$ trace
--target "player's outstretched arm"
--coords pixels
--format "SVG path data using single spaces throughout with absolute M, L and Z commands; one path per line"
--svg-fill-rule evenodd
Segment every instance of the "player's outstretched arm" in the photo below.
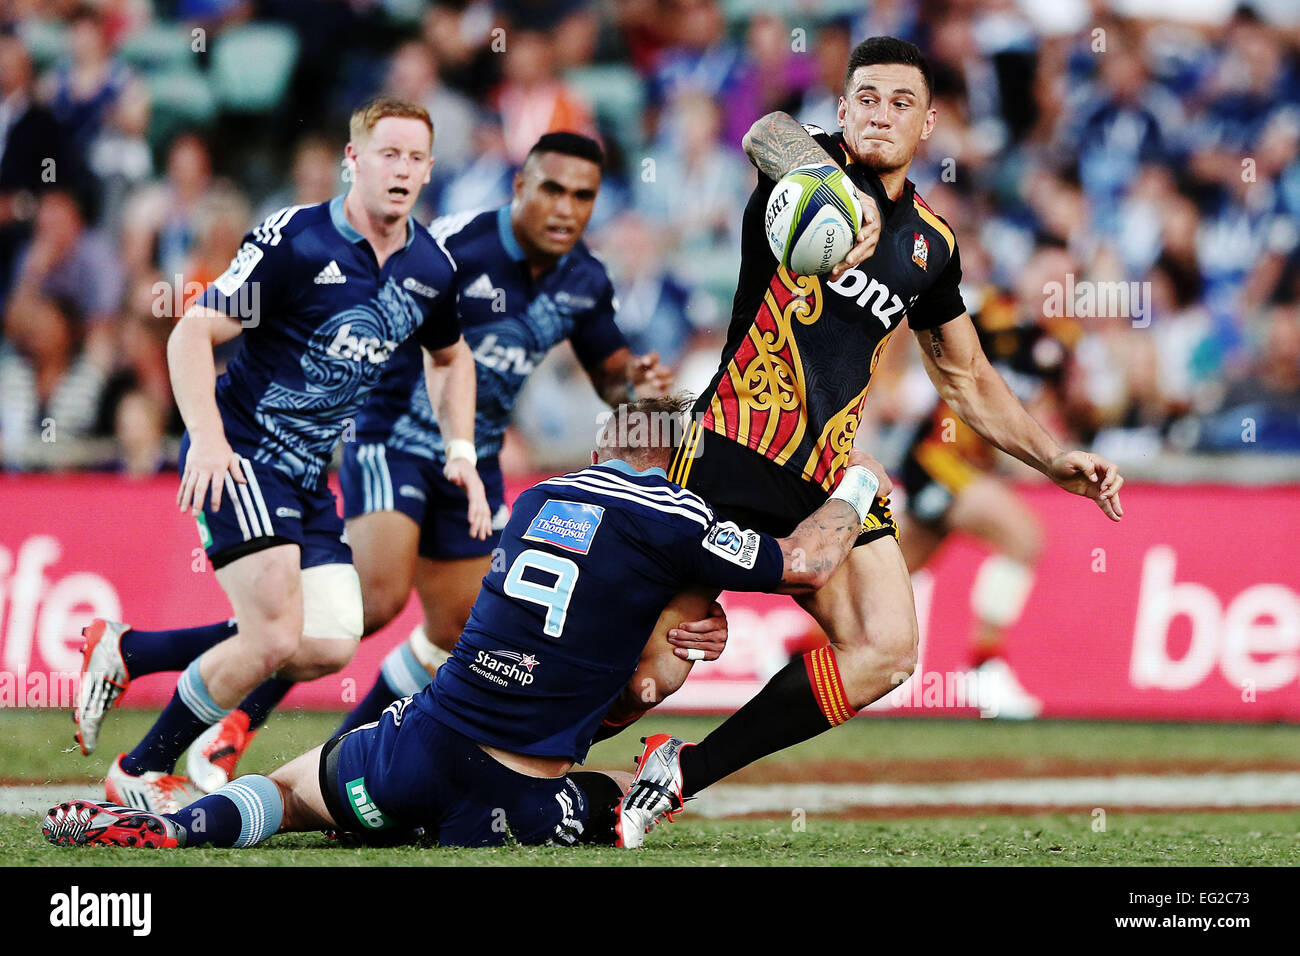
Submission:
M 444 470 L 444 477 L 466 490 L 469 501 L 468 516 L 471 537 L 484 541 L 491 533 L 491 513 L 483 484 L 476 470 L 477 457 L 475 449 L 476 375 L 474 355 L 462 336 L 452 345 L 434 351 L 424 350 L 426 383 L 445 442 L 447 460 Z
M 890 494 L 892 486 L 883 466 L 868 454 L 855 449 L 850 455 L 848 468 L 828 500 L 800 524 L 789 537 L 778 539 L 784 558 L 784 569 L 780 591 L 784 593 L 806 593 L 824 586 L 849 553 L 876 498 Z
M 833 162 L 828 153 L 801 124 L 787 113 L 777 111 L 763 116 L 753 124 L 742 140 L 743 149 L 761 173 L 775 181 L 800 166 Z M 859 264 L 873 254 L 880 236 L 881 224 L 878 206 L 874 198 L 854 186 L 862 208 L 863 218 L 854 246 L 842 261 L 833 267 L 830 278 L 836 279 L 848 269 Z
M 985 440 L 1043 473 L 1063 489 L 1095 500 L 1107 516 L 1117 522 L 1124 515 L 1118 493 L 1124 481 L 1116 465 L 1098 455 L 1081 451 L 1065 451 L 1027 411 L 986 358 L 971 318 L 966 313 L 938 327 L 916 332 L 927 373 L 939 393 L 956 414 Z
M 190 447 L 177 498 L 179 510 L 196 512 L 202 509 L 206 494 L 210 492 L 213 511 L 219 510 L 226 472 L 241 484 L 246 482 L 238 458 L 227 441 L 215 396 L 216 378 L 214 348 L 236 337 L 243 330 L 240 322 L 219 311 L 202 306 L 192 306 L 175 326 L 168 340 L 167 355 L 173 393 L 190 438 Z

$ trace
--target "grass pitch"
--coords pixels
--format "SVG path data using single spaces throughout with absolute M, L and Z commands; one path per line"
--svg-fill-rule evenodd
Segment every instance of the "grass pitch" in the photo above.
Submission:
M 1300 811 L 1138 812 L 1108 809 L 1103 830 L 1090 812 L 987 813 L 867 819 L 791 811 L 758 818 L 702 819 L 687 812 L 677 824 L 661 827 L 638 854 L 601 848 L 559 849 L 511 846 L 486 850 L 409 848 L 355 849 L 341 847 L 316 834 L 283 835 L 254 850 L 192 850 L 181 853 L 152 853 L 103 848 L 78 852 L 46 845 L 34 817 L 0 816 L 0 864 L 31 865 L 481 866 L 638 865 L 1295 865 L 1300 862 Z M 1278 766 L 1300 768 L 1300 727 L 1281 726 L 964 721 L 864 718 L 764 761 L 731 779 L 737 782 L 928 779 L 968 779 L 981 770 L 1058 774 L 1072 766 L 1096 774 L 1100 765 L 1125 772 L 1167 768 L 1228 770 Z M 0 781 L 7 785 L 43 783 L 81 785 L 95 781 L 116 753 L 132 745 L 154 717 L 150 712 L 116 711 L 106 723 L 99 753 L 87 759 L 74 750 L 71 719 L 62 711 L 0 711 Z M 292 713 L 275 716 L 250 748 L 241 770 L 265 773 L 328 737 L 338 719 L 334 714 Z M 641 733 L 666 730 L 697 741 L 717 723 L 717 719 L 652 715 L 639 727 L 595 748 L 588 767 L 630 768 Z

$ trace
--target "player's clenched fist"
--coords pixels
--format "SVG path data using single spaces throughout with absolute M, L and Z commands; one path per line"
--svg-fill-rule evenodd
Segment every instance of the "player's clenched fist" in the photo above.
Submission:
M 1089 452 L 1073 451 L 1058 456 L 1051 461 L 1050 476 L 1055 483 L 1065 490 L 1095 500 L 1106 515 L 1114 521 L 1118 521 L 1124 516 L 1118 493 L 1124 482 L 1115 464 L 1101 456 Z
M 177 498 L 180 511 L 190 511 L 196 515 L 202 510 L 206 493 L 211 492 L 211 507 L 214 512 L 219 510 L 226 473 L 230 475 L 238 484 L 247 484 L 239 458 L 224 437 L 205 437 L 193 434 Z
M 862 210 L 862 225 L 855 237 L 856 243 L 843 260 L 832 268 L 830 274 L 832 280 L 838 279 L 844 272 L 869 258 L 875 251 L 881 232 L 881 220 L 879 210 L 874 198 L 855 187 Z

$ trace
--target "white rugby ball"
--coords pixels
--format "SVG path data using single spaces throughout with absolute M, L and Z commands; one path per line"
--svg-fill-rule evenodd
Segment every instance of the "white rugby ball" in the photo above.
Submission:
M 768 200 L 765 215 L 765 231 L 772 254 L 793 274 L 820 275 L 827 273 L 846 256 L 855 243 L 855 236 L 861 225 L 862 211 L 855 189 L 839 167 L 828 164 L 797 167 L 776 183 Z

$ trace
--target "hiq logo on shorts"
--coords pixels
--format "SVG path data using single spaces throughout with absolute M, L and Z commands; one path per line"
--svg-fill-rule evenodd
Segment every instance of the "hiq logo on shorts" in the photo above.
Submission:
M 600 506 L 552 499 L 548 499 L 539 511 L 522 537 L 527 540 L 551 544 L 566 550 L 582 554 L 589 552 L 597 529 L 603 516 L 604 508 Z
M 524 688 L 534 682 L 532 671 L 539 663 L 537 656 L 504 649 L 491 651 L 478 651 L 473 662 L 470 666 L 470 670 L 503 687 L 508 686 L 511 680 L 517 683 Z

